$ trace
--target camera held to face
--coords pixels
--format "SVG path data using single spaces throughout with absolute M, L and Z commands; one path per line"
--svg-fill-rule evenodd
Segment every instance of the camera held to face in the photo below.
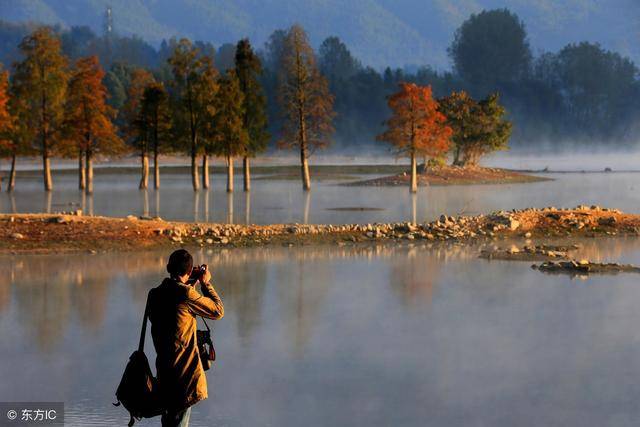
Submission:
M 207 264 L 203 264 L 199 266 L 194 266 L 187 282 L 190 284 L 196 284 L 197 282 L 202 280 L 208 268 Z

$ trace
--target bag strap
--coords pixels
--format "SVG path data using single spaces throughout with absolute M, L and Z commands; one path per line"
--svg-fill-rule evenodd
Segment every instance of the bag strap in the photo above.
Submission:
M 205 322 L 205 318 L 202 316 L 200 316 L 208 332 L 209 331 L 210 333 L 210 329 L 206 321 Z
M 144 350 L 144 345 L 146 333 L 146 329 L 149 309 L 149 294 L 147 297 L 147 301 L 146 301 L 144 313 L 143 320 L 139 342 L 138 351 L 143 352 Z

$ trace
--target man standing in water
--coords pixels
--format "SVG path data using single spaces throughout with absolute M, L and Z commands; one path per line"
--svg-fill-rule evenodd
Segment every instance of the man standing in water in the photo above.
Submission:
M 149 318 L 152 324 L 151 332 L 157 356 L 156 365 L 159 388 L 166 410 L 161 419 L 162 427 L 188 427 L 191 406 L 208 397 L 206 377 L 199 354 L 196 338 L 196 315 L 211 319 L 221 319 L 224 313 L 222 301 L 210 283 L 211 275 L 208 268 L 195 284 L 189 284 L 188 281 L 193 268 L 193 258 L 186 250 L 182 249 L 172 252 L 167 265 L 167 270 L 170 276 L 163 281 L 161 285 L 151 290 L 149 297 Z M 199 281 L 201 287 L 202 295 L 194 288 Z

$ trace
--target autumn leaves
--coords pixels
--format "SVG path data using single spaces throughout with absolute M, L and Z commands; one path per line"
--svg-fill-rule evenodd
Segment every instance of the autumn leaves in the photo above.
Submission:
M 505 148 L 511 131 L 511 124 L 501 118 L 506 111 L 498 103 L 497 95 L 493 95 L 477 104 L 463 92 L 455 93 L 438 101 L 433 98 L 431 86 L 422 86 L 412 83 L 400 83 L 400 91 L 388 97 L 388 105 L 392 115 L 385 123 L 387 130 L 378 136 L 378 140 L 390 143 L 395 149 L 397 154 L 409 157 L 411 162 L 410 192 L 417 192 L 417 157 L 439 159 L 442 163 L 453 145 L 454 148 L 454 163 L 458 164 L 461 152 L 469 164 L 476 162 L 480 156 L 494 150 Z

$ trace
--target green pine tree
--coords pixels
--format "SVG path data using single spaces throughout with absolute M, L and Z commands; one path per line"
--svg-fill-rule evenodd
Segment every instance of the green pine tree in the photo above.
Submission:
M 267 103 L 259 78 L 262 73 L 262 66 L 259 58 L 253 50 L 248 39 L 244 39 L 239 41 L 236 47 L 235 62 L 235 70 L 239 83 L 240 89 L 244 96 L 243 110 L 243 125 L 248 134 L 248 141 L 242 154 L 243 159 L 244 191 L 250 191 L 250 159 L 266 149 L 270 136 L 267 130 Z

